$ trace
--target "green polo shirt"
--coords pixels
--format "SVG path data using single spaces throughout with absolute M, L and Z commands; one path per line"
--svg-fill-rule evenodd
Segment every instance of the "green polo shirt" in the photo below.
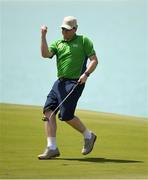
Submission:
M 74 37 L 69 41 L 62 40 L 58 40 L 52 43 L 49 47 L 49 51 L 52 51 L 56 56 L 57 62 L 57 66 L 58 78 L 65 78 L 74 79 L 79 78 L 82 73 L 82 71 L 85 71 L 87 58 L 95 54 L 95 51 L 93 47 L 93 43 L 87 37 L 80 35 L 74 35 Z

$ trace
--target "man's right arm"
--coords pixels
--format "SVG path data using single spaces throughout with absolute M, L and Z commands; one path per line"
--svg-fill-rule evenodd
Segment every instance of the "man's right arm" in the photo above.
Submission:
M 49 58 L 53 56 L 54 55 L 52 51 L 51 53 L 48 49 L 47 41 L 46 41 L 47 27 L 46 26 L 42 26 L 41 29 L 41 53 L 42 57 L 47 58 Z

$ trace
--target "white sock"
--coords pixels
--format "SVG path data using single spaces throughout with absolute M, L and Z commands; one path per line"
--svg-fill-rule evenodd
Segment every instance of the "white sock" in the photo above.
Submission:
M 47 147 L 50 147 L 50 149 L 55 150 L 57 148 L 56 141 L 56 137 L 47 137 Z
M 91 139 L 91 130 L 90 132 L 87 128 L 83 133 L 84 139 Z

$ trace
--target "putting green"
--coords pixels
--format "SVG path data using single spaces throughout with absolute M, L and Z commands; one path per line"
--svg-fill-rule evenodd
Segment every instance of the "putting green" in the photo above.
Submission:
M 97 134 L 98 138 L 96 144 L 92 153 L 86 156 L 81 155 L 81 150 L 83 142 L 83 138 L 80 134 L 63 122 L 58 121 L 58 126 L 57 141 L 61 154 L 59 158 L 52 160 L 41 161 L 37 159 L 37 155 L 41 153 L 45 149 L 46 141 L 43 129 L 43 122 L 41 121 L 42 113 L 42 109 L 41 107 L 0 104 L 0 179 L 20 178 L 25 179 L 42 179 L 61 178 L 65 179 L 76 178 L 74 179 L 83 178 L 91 179 L 96 178 L 100 179 L 107 178 L 109 179 L 114 178 L 148 178 L 148 132 L 148 118 L 144 118 L 130 117 L 104 113 L 100 113 L 88 111 L 77 111 L 76 113 L 89 128 Z

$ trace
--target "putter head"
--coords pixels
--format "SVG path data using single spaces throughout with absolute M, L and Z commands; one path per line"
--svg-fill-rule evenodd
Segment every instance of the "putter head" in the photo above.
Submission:
M 44 116 L 43 118 L 42 116 L 42 121 L 45 121 L 43 122 L 48 121 L 48 118 Z

